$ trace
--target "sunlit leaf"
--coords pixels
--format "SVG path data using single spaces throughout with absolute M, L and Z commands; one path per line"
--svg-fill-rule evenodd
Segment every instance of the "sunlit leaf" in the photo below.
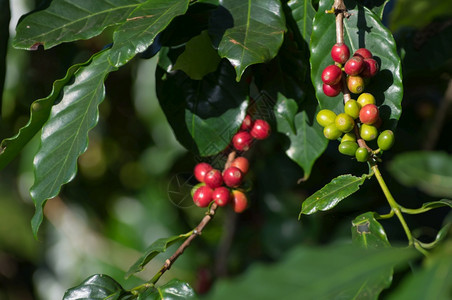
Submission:
M 363 5 L 370 9 L 373 13 L 374 12 L 381 20 L 383 16 L 384 9 L 389 0 L 364 0 L 363 3 Z
M 189 284 L 179 280 L 174 279 L 169 282 L 159 287 L 154 288 L 149 290 L 142 294 L 137 297 L 137 300 L 165 300 L 169 299 L 173 300 L 181 299 L 179 300 L 190 299 L 198 299 L 193 289 Z
M 126 293 L 118 282 L 117 282 L 112 278 L 107 275 L 99 274 L 91 276 L 81 283 L 81 284 L 66 291 L 63 297 L 63 300 L 83 300 L 87 299 L 94 300 L 100 300 L 109 299 L 113 300 L 122 299 L 122 295 Z

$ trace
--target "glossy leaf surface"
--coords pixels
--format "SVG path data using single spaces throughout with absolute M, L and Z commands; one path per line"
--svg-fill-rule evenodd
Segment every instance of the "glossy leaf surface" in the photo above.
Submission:
M 110 299 L 112 300 L 117 299 L 121 299 L 121 294 L 125 293 L 120 284 L 112 278 L 107 275 L 99 274 L 91 276 L 81 283 L 81 284 L 66 291 L 63 297 L 63 300 L 80 300 L 84 299 L 97 300 Z
M 137 300 L 173 300 L 181 299 L 179 300 L 190 299 L 198 299 L 193 289 L 189 284 L 179 280 L 174 279 L 169 282 L 159 287 L 153 288 L 155 289 L 150 289 L 137 297 Z
M 389 247 L 390 245 L 384 229 L 382 225 L 377 221 L 375 217 L 375 213 L 371 212 L 367 212 L 355 218 L 352 222 L 352 228 L 351 228 L 353 240 L 363 247 L 366 248 Z

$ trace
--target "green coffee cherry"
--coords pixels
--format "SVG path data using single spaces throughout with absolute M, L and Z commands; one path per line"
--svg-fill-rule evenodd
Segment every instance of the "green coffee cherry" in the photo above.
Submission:
M 378 129 L 375 126 L 366 124 L 362 124 L 360 128 L 360 137 L 366 141 L 371 141 L 377 138 L 378 133 Z
M 358 145 L 356 142 L 348 141 L 344 141 L 346 142 L 341 142 L 338 148 L 339 152 L 345 155 L 351 156 L 355 156 L 356 150 L 358 149 Z
M 383 151 L 388 150 L 392 147 L 395 141 L 394 135 L 392 131 L 390 130 L 386 130 L 382 132 L 381 132 L 377 140 L 378 147 Z
M 353 132 L 349 132 L 344 134 L 341 140 L 341 144 L 343 142 L 351 141 L 352 142 L 356 142 L 356 137 L 354 133 Z
M 360 109 L 361 107 L 357 101 L 352 99 L 352 100 L 347 101 L 344 106 L 344 112 L 350 116 L 354 119 L 357 119 L 359 115 Z
M 368 104 L 374 104 L 376 103 L 375 99 L 373 95 L 369 93 L 363 93 L 358 97 L 357 101 L 359 105 L 360 103 L 360 107 L 363 107 Z
M 335 140 L 339 138 L 342 134 L 342 133 L 335 125 L 335 123 L 331 123 L 331 124 L 325 127 L 323 132 L 325 137 L 330 140 Z
M 338 114 L 335 119 L 335 124 L 338 129 L 343 132 L 346 133 L 352 130 L 353 129 L 355 124 L 353 118 L 348 115 L 349 114 L 343 113 Z
M 327 109 L 323 109 L 319 111 L 316 117 L 317 122 L 323 127 L 325 127 L 329 125 L 335 121 L 336 115 L 333 111 Z
M 358 147 L 355 153 L 355 156 L 358 162 L 365 162 L 367 161 L 369 157 L 369 153 L 367 149 L 363 147 Z

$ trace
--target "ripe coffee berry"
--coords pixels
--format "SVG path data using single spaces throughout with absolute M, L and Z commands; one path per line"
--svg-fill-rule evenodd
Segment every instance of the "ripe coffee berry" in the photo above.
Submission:
M 235 134 L 232 140 L 234 148 L 239 151 L 245 151 L 249 150 L 251 144 L 253 139 L 251 135 L 246 131 L 239 131 L 239 132 Z
M 216 204 L 220 206 L 224 206 L 229 203 L 230 197 L 231 199 L 230 191 L 225 187 L 219 187 L 213 190 L 213 192 L 212 197 Z
M 345 113 L 340 113 L 342 114 L 337 115 L 335 119 L 335 123 L 334 123 L 337 129 L 345 133 L 351 131 L 354 127 L 355 123 L 352 117 Z
M 350 141 L 346 141 L 340 143 L 338 148 L 339 152 L 345 155 L 351 156 L 355 156 L 356 150 L 358 149 L 358 145 L 356 142 Z
M 367 161 L 369 157 L 369 153 L 367 149 L 363 147 L 359 147 L 356 151 L 355 154 L 355 156 L 358 162 L 365 162 Z
M 220 171 L 216 169 L 212 169 L 205 175 L 204 180 L 205 184 L 211 188 L 214 189 L 221 186 L 223 184 L 223 180 L 222 175 Z
M 344 67 L 344 71 L 349 75 L 358 75 L 362 71 L 364 66 L 363 59 L 359 56 L 354 56 L 347 61 Z
M 381 132 L 377 140 L 378 147 L 383 151 L 388 150 L 392 147 L 395 141 L 394 134 L 391 130 L 386 130 L 382 132 Z
M 206 184 L 201 182 L 201 183 L 196 184 L 191 190 L 191 196 L 193 199 L 194 195 L 194 194 L 198 188 L 199 188 L 206 185 Z
M 270 135 L 270 131 L 271 131 L 269 123 L 264 120 L 259 119 L 255 121 L 252 128 L 250 132 L 251 136 L 259 140 L 265 139 Z
M 374 140 L 377 136 L 378 135 L 378 131 L 376 127 L 372 125 L 364 124 L 362 124 L 360 128 L 360 137 L 366 141 L 370 141 Z
M 378 107 L 374 104 L 368 104 L 361 108 L 361 109 L 359 113 L 359 117 L 361 122 L 365 124 L 374 124 L 379 118 L 379 112 Z
M 243 175 L 241 171 L 236 167 L 230 167 L 226 169 L 223 174 L 223 180 L 225 184 L 229 187 L 236 187 L 240 185 L 243 179 Z
M 368 59 L 364 59 L 363 65 L 364 65 L 362 73 L 361 71 L 361 76 L 363 76 L 365 78 L 369 78 L 375 76 L 379 70 L 379 66 L 376 60 L 375 60 L 371 58 L 366 58 Z
M 207 163 L 203 162 L 199 163 L 195 166 L 194 171 L 195 178 L 200 182 L 204 182 L 204 178 L 207 173 L 211 170 L 213 169 L 211 165 Z
M 322 75 L 321 77 L 323 82 L 328 85 L 334 85 L 340 82 L 340 81 L 342 77 L 342 71 L 338 66 L 334 65 L 329 65 L 323 70 Z
M 247 208 L 248 202 L 246 195 L 242 192 L 238 190 L 233 190 L 232 193 L 232 197 L 231 202 L 233 209 L 236 213 L 240 213 L 244 211 Z
M 354 54 L 354 56 L 359 56 L 363 58 L 364 59 L 368 58 L 372 58 L 372 54 L 368 49 L 364 48 L 359 48 L 361 49 L 356 50 Z
M 316 119 L 319 124 L 323 127 L 325 127 L 334 122 L 336 115 L 333 111 L 326 109 L 321 109 L 316 116 Z
M 207 186 L 200 186 L 195 192 L 193 196 L 193 200 L 195 204 L 199 207 L 207 207 L 212 200 L 212 192 L 213 192 L 211 188 Z
M 360 107 L 360 106 L 356 100 L 351 99 L 344 104 L 344 112 L 354 119 L 357 119 L 359 115 Z
M 358 94 L 364 91 L 364 81 L 362 77 L 358 76 L 348 76 L 347 79 L 347 86 L 351 93 Z
M 234 167 L 238 168 L 243 174 L 246 174 L 248 172 L 249 166 L 249 162 L 247 158 L 243 157 L 237 157 L 232 161 L 231 166 Z
M 253 124 L 253 121 L 250 115 L 246 115 L 241 125 L 241 126 L 240 130 L 244 131 L 248 131 L 252 128 Z
M 340 94 L 342 87 L 341 82 L 339 82 L 339 83 L 335 85 L 331 85 L 323 84 L 323 86 L 322 88 L 325 95 L 330 97 L 334 97 Z
M 348 47 L 346 44 L 340 43 L 336 43 L 332 48 L 331 52 L 331 56 L 334 61 L 338 63 L 343 64 L 348 60 L 350 56 L 350 52 Z
M 361 105 L 359 106 L 363 107 L 368 104 L 376 104 L 376 103 L 375 99 L 373 95 L 369 93 L 363 93 L 358 97 L 357 102 Z
M 326 138 L 330 140 L 335 140 L 339 138 L 342 134 L 342 132 L 336 127 L 335 123 L 332 123 L 324 128 L 323 133 Z

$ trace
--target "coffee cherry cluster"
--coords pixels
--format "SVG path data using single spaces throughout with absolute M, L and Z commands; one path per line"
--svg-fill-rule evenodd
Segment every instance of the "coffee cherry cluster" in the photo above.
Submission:
M 376 139 L 379 149 L 383 151 L 388 150 L 394 145 L 394 133 L 390 130 L 385 130 L 379 134 L 378 129 L 381 125 L 382 121 L 379 115 L 379 110 L 375 103 L 375 99 L 373 95 L 369 93 L 364 93 L 359 96 L 357 100 L 352 99 L 346 102 L 344 106 L 344 112 L 337 114 L 329 109 L 324 109 L 319 112 L 316 117 L 317 122 L 324 128 L 323 132 L 325 137 L 330 140 L 336 140 L 342 136 L 338 151 L 344 155 L 355 156 L 359 162 L 365 162 L 369 159 L 370 153 L 367 148 L 359 146 L 356 140 L 356 136 L 353 132 L 356 125 L 360 136 L 364 141 L 372 141 Z
M 191 190 L 192 197 L 195 204 L 200 207 L 206 207 L 213 201 L 219 206 L 224 206 L 230 203 L 236 213 L 241 213 L 247 208 L 248 202 L 246 195 L 239 188 L 243 181 L 243 178 L 248 171 L 249 167 L 249 161 L 245 157 L 239 156 L 232 161 L 229 167 L 222 172 L 213 168 L 210 164 L 203 162 L 196 165 L 194 169 L 194 176 L 200 182 Z M 247 114 L 241 125 L 240 129 L 234 136 L 232 140 L 232 144 L 235 149 L 239 151 L 248 151 L 254 139 L 258 140 L 262 140 L 266 138 L 270 135 L 271 129 L 269 123 L 264 120 L 260 119 L 253 120 L 250 115 Z
M 350 52 L 348 46 L 342 43 L 337 43 L 332 47 L 331 56 L 335 64 L 327 66 L 323 71 L 321 76 L 323 83 L 323 91 L 326 96 L 333 97 L 339 95 L 342 90 L 342 78 L 345 76 L 347 86 L 350 91 L 355 94 L 361 94 L 364 90 L 366 79 L 375 76 L 379 69 L 379 66 L 377 62 L 373 57 L 371 52 L 365 48 L 361 48 L 356 51 L 350 59 Z

